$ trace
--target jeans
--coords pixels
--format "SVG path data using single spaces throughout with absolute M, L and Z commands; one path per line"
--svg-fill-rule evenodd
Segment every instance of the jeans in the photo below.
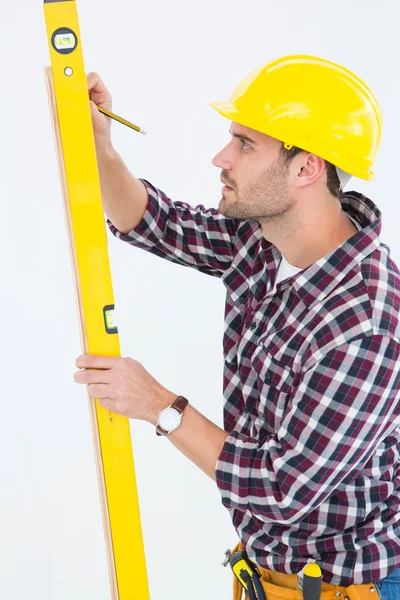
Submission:
M 376 582 L 376 586 L 381 599 L 382 600 L 400 600 L 400 568 L 396 568 L 391 574 L 384 578 Z

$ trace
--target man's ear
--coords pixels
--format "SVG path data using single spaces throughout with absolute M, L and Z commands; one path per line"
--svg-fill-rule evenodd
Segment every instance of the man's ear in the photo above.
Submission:
M 308 153 L 304 153 L 299 155 L 296 167 L 295 179 L 293 183 L 295 187 L 302 187 L 310 185 L 316 181 L 322 176 L 326 169 L 325 160 L 317 155 Z

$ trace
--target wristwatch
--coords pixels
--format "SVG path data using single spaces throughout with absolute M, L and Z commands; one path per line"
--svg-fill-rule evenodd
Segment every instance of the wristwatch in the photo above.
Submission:
M 178 397 L 171 405 L 159 412 L 156 430 L 157 435 L 167 435 L 176 430 L 180 426 L 182 419 L 182 414 L 189 401 L 182 396 L 178 396 Z

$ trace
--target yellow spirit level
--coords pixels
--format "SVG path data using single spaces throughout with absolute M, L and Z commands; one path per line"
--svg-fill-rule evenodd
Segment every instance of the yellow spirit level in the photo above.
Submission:
M 114 303 L 106 233 L 89 99 L 76 4 L 75 0 L 44 0 L 44 9 L 51 63 L 45 70 L 57 152 L 71 256 L 74 271 L 83 353 L 107 356 L 120 356 L 118 331 L 113 319 Z M 107 549 L 112 600 L 149 600 L 149 593 L 129 423 L 128 419 L 101 407 L 96 398 L 89 398 L 91 419 Z

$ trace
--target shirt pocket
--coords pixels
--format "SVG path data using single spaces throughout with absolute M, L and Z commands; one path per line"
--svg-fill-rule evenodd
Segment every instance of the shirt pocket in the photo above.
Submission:
M 252 437 L 257 439 L 269 435 L 277 433 L 280 427 L 284 417 L 290 407 L 294 384 L 294 374 L 291 368 L 286 364 L 281 361 L 277 361 L 272 354 L 267 351 L 263 345 L 258 345 L 251 359 L 253 370 L 254 368 L 257 384 L 257 398 L 248 409 L 253 416 L 252 431 Z

